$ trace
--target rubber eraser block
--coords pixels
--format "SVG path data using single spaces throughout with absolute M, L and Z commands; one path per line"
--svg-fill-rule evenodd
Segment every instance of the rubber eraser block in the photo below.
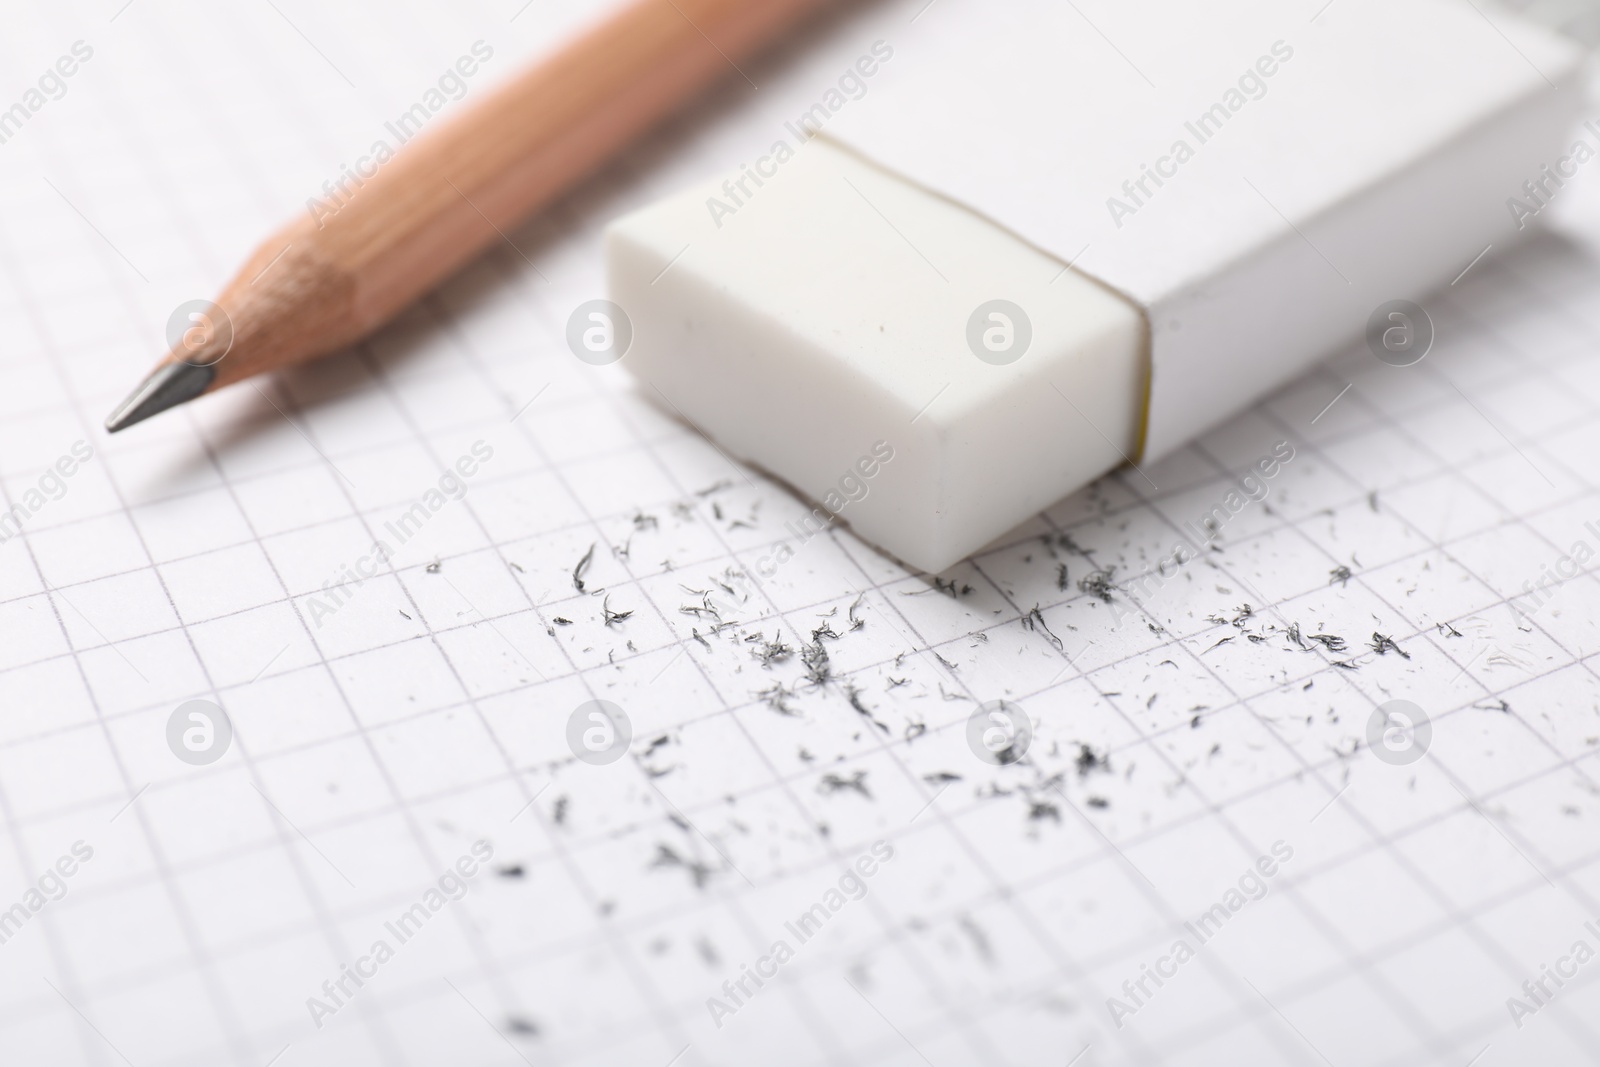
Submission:
M 633 328 L 623 363 L 656 401 L 708 434 L 724 451 L 773 473 L 813 503 L 819 525 L 841 519 L 867 540 L 921 570 L 938 573 L 1107 471 L 1167 454 L 1363 333 L 1375 309 L 1446 285 L 1475 255 L 1514 241 L 1528 222 L 1512 202 L 1538 189 L 1578 111 L 1580 52 L 1566 42 L 1500 14 L 1494 22 L 1452 0 L 1342 0 L 1312 22 L 1278 2 L 1146 0 L 1128 5 L 1129 44 L 1163 75 L 1155 82 L 1082 26 L 1072 4 L 947 0 L 914 47 L 876 43 L 872 93 L 833 116 L 827 109 L 737 174 L 719 176 L 619 220 L 607 232 L 609 290 Z

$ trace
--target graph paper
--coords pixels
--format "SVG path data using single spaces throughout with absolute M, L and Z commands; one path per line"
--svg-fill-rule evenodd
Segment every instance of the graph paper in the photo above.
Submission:
M 171 309 L 214 293 L 263 234 L 303 210 L 431 90 L 443 94 L 435 123 L 603 12 L 604 4 L 107 1 L 6 11 L 0 108 L 25 102 L 0 151 L 0 762 L 0 1061 L 19 1064 L 546 1065 L 1580 1064 L 1599 1056 L 1600 920 L 1600 604 L 1590 563 L 1600 543 L 1599 203 L 1582 178 L 1563 191 L 1553 226 L 1517 247 L 1492 248 L 1426 304 L 1439 336 L 1423 364 L 1396 369 L 1355 348 L 1162 463 L 1109 475 L 940 577 L 911 573 L 836 525 L 756 581 L 757 563 L 810 506 L 638 394 L 621 368 L 584 365 L 564 341 L 569 314 L 604 291 L 598 234 L 612 217 L 764 149 L 786 106 L 816 95 L 813 73 L 861 50 L 857 24 L 829 23 L 739 76 L 364 344 L 320 364 L 239 385 L 109 439 L 100 421 L 161 351 Z M 579 757 L 595 700 L 624 712 L 630 736 L 611 762 Z M 1031 736 L 1021 759 L 984 741 L 999 701 Z M 877 9 L 910 48 L 938 2 Z M 1218 522 L 1216 506 L 1275 454 L 1265 491 Z M 493 51 L 471 78 L 439 81 L 479 41 Z M 1208 542 L 1192 563 L 1161 567 L 1183 537 Z

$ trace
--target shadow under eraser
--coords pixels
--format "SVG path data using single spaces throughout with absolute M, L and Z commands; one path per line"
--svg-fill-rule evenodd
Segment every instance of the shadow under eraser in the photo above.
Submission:
M 879 41 L 872 94 L 817 123 L 817 137 L 622 218 L 607 231 L 608 284 L 633 329 L 624 364 L 654 400 L 693 423 L 729 453 L 772 472 L 879 547 L 924 571 L 941 571 L 1110 469 L 1167 455 L 1363 333 L 1377 308 L 1443 287 L 1485 249 L 1512 244 L 1529 222 L 1516 205 L 1552 192 L 1557 162 L 1583 100 L 1578 47 L 1521 21 L 1446 0 L 1339 0 L 1320 12 L 1275 0 L 1141 0 L 1111 9 L 1090 28 L 1074 6 L 1039 0 L 944 0 L 901 42 Z

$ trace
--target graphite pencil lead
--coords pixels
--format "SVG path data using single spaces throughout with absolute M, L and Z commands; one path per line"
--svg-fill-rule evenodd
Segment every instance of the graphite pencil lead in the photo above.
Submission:
M 105 425 L 108 432 L 114 433 L 164 411 L 184 403 L 203 393 L 212 382 L 216 373 L 214 366 L 202 366 L 176 361 L 160 365 L 108 416 Z

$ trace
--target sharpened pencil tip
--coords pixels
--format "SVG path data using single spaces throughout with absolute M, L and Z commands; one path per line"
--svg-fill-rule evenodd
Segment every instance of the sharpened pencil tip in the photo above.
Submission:
M 105 425 L 108 432 L 114 433 L 188 401 L 204 392 L 215 378 L 215 368 L 176 361 L 160 365 L 108 416 Z

